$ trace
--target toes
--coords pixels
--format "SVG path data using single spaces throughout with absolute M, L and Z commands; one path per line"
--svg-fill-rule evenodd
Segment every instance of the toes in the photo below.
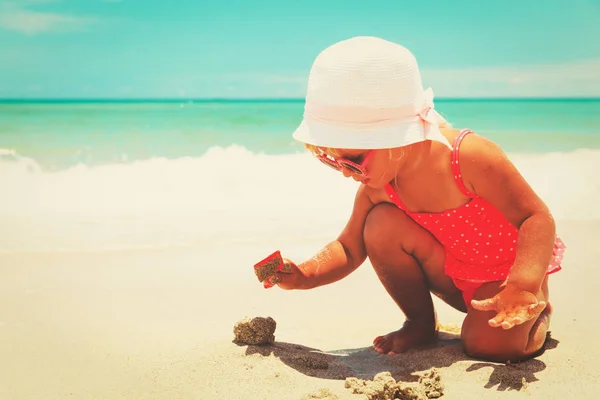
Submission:
M 374 344 L 374 348 L 377 352 L 382 354 L 385 353 L 384 347 L 385 348 L 386 347 L 386 343 L 387 343 L 386 339 L 384 336 L 380 336 L 376 338 L 373 343 Z

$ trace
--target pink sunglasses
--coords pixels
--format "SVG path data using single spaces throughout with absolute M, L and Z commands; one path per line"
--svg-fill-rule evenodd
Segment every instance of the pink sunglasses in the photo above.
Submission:
M 326 154 L 322 153 L 316 156 L 320 161 L 332 168 L 338 170 L 345 168 L 349 170 L 356 175 L 367 176 L 366 165 L 370 160 L 374 154 L 374 150 L 370 150 L 364 159 L 360 164 L 355 163 L 345 158 L 336 159 Z

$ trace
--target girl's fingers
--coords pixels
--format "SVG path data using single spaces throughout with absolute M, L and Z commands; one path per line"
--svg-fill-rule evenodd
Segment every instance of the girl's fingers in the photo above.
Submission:
M 503 323 L 506 318 L 506 314 L 504 311 L 500 311 L 496 316 L 488 321 L 490 326 L 495 327 L 499 327 Z
M 481 311 L 491 311 L 496 309 L 497 298 L 493 297 L 488 299 L 482 300 L 472 300 L 471 303 L 474 309 Z

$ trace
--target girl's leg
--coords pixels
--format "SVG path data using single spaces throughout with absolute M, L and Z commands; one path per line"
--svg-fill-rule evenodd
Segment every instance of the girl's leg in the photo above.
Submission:
M 534 356 L 542 347 L 546 339 L 546 334 L 549 328 L 551 312 L 551 307 L 548 301 L 549 296 L 548 285 L 548 277 L 546 277 L 540 291 L 537 295 L 538 299 L 546 301 L 548 307 L 536 318 L 507 330 L 500 327 L 496 328 L 489 326 L 488 320 L 495 316 L 495 312 L 487 312 L 475 310 L 470 306 L 462 328 L 462 339 L 466 351 L 470 356 L 497 362 L 520 361 Z M 500 291 L 500 282 L 491 282 L 483 285 L 475 292 L 474 299 L 479 300 L 492 297 Z
M 401 328 L 384 336 L 377 337 L 373 342 L 375 350 L 385 354 L 402 352 L 414 347 L 432 342 L 436 339 L 436 322 L 435 313 L 430 292 L 435 294 L 448 304 L 462 311 L 466 311 L 462 295 L 444 271 L 445 253 L 443 248 L 432 235 L 417 224 L 401 210 L 390 204 L 379 204 L 369 214 L 365 223 L 364 239 L 369 259 L 380 280 L 391 297 L 405 314 L 406 320 Z

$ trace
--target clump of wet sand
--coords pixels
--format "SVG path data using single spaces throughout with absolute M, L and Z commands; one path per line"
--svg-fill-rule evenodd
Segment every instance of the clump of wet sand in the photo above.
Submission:
M 255 273 L 259 281 L 262 282 L 273 275 L 277 272 L 280 267 L 282 262 L 278 259 L 272 259 L 262 262 L 264 263 L 258 264 L 255 268 Z
M 407 400 L 424 400 L 438 398 L 443 395 L 443 387 L 440 376 L 435 368 L 419 377 L 418 383 L 396 382 L 390 372 L 382 372 L 376 375 L 373 380 L 364 380 L 353 377 L 346 378 L 345 387 L 352 390 L 353 394 L 364 394 L 368 400 L 392 400 L 396 399 Z
M 267 279 L 273 276 L 277 272 L 291 273 L 292 269 L 290 264 L 285 262 L 284 261 L 279 251 L 277 251 L 254 265 L 254 269 L 256 276 L 261 283 Z
M 275 338 L 274 334 L 276 327 L 276 321 L 270 317 L 256 317 L 251 319 L 245 318 L 234 325 L 234 343 L 245 345 L 270 345 L 274 344 Z M 322 353 L 315 352 L 283 350 L 279 348 L 282 353 L 280 357 L 290 363 L 300 368 L 324 370 L 329 368 L 329 363 L 328 356 Z
M 270 317 L 257 317 L 250 319 L 244 319 L 235 324 L 234 329 L 234 342 L 236 343 L 250 345 L 265 345 L 274 343 L 275 339 L 274 333 L 276 328 L 276 321 Z

